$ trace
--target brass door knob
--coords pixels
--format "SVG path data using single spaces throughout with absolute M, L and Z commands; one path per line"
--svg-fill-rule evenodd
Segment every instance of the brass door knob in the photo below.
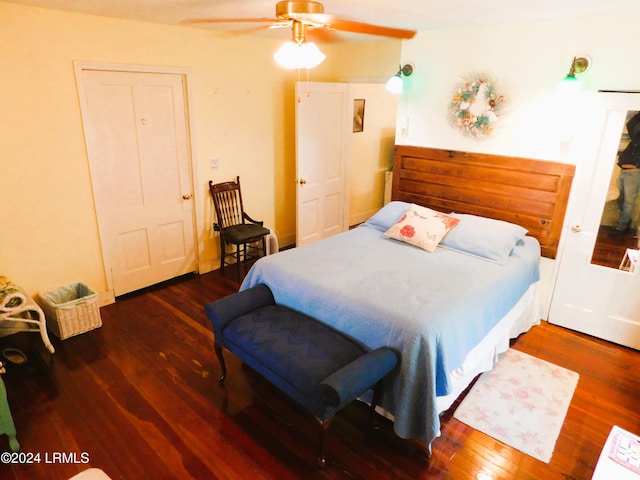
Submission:
M 182 195 L 182 197 L 184 200 L 188 200 L 192 198 L 192 194 L 188 193 L 186 193 Z

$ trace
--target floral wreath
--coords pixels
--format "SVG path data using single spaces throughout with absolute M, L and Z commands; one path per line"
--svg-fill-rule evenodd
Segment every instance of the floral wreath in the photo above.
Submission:
M 494 128 L 494 123 L 498 121 L 498 112 L 506 100 L 505 96 L 497 94 L 495 85 L 485 77 L 480 77 L 464 82 L 457 87 L 449 105 L 453 125 L 461 130 L 466 134 L 476 137 L 486 136 L 492 133 Z

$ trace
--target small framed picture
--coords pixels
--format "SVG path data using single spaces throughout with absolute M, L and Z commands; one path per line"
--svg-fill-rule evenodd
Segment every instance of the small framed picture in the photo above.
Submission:
M 363 132 L 364 128 L 365 101 L 365 99 L 354 99 L 353 120 L 353 132 Z

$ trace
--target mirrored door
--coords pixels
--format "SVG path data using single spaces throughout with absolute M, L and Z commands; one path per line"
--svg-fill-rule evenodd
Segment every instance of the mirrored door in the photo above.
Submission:
M 621 209 L 616 205 L 620 189 L 619 185 L 625 163 L 618 165 L 618 160 L 632 139 L 627 126 L 640 110 L 640 94 L 599 94 L 585 101 L 585 111 L 577 115 L 572 151 L 572 156 L 577 164 L 570 202 L 567 226 L 557 264 L 557 276 L 548 318 L 550 322 L 640 350 L 640 268 L 634 268 L 633 252 L 638 252 L 636 227 L 638 223 L 635 211 L 622 223 L 627 227 L 618 232 L 614 231 L 620 217 Z M 625 184 L 622 188 L 630 188 Z
M 616 269 L 633 270 L 638 257 L 639 245 L 638 234 L 640 226 L 640 204 L 638 194 L 640 190 L 640 112 L 633 110 L 627 111 L 615 154 L 610 160 L 611 170 L 597 236 L 591 259 L 592 264 Z

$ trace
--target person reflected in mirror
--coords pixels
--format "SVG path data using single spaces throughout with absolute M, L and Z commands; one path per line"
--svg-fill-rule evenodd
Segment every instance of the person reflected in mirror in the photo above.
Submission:
M 630 137 L 630 141 L 626 148 L 618 154 L 618 160 L 617 164 L 622 169 L 617 181 L 620 194 L 617 201 L 620 211 L 616 225 L 611 229 L 610 234 L 616 236 L 623 235 L 630 231 L 632 224 L 632 218 L 640 188 L 640 112 L 637 112 L 627 123 L 627 129 Z

